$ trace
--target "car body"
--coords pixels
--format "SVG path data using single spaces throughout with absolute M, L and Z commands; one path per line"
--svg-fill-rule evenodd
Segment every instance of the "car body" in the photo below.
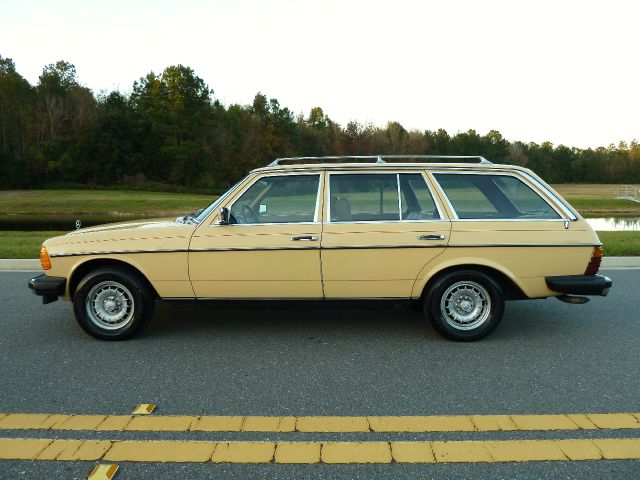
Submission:
M 370 157 L 318 157 L 275 160 L 270 166 L 254 170 L 197 216 L 118 223 L 82 229 L 44 241 L 41 254 L 45 275 L 32 279 L 29 286 L 48 303 L 60 297 L 73 301 L 76 317 L 85 330 L 100 338 L 114 339 L 130 337 L 152 316 L 154 299 L 242 300 L 401 301 L 420 303 L 438 331 L 453 340 L 474 340 L 488 334 L 500 322 L 505 299 L 557 297 L 576 304 L 587 300 L 582 295 L 606 295 L 612 280 L 597 274 L 602 254 L 601 243 L 591 226 L 556 192 L 529 169 L 517 166 L 492 164 L 481 157 L 381 156 Z

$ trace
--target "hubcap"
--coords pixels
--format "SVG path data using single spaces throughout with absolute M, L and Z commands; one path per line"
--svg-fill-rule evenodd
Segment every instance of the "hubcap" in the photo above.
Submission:
M 484 323 L 488 318 L 491 311 L 491 299 L 486 289 L 481 285 L 472 281 L 461 281 L 452 285 L 446 290 L 441 298 L 440 304 L 440 308 L 443 319 L 451 326 L 460 330 L 470 330 L 478 327 Z
M 127 325 L 133 319 L 134 309 L 134 301 L 131 292 L 123 285 L 115 281 L 105 281 L 94 286 L 90 291 L 86 299 L 86 309 L 89 318 L 94 324 L 103 329 L 112 330 L 119 329 Z

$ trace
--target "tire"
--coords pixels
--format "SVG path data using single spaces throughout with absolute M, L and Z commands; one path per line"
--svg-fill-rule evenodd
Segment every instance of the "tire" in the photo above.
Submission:
M 153 316 L 154 304 L 154 296 L 144 281 L 138 276 L 123 268 L 115 267 L 106 267 L 97 269 L 87 274 L 79 283 L 73 299 L 74 313 L 77 321 L 84 331 L 96 338 L 104 340 L 122 340 L 132 337 L 142 329 Z
M 494 330 L 502 319 L 504 308 L 504 296 L 501 288 L 492 278 L 481 272 L 473 270 L 460 270 L 448 273 L 437 279 L 427 293 L 423 306 L 426 317 L 430 320 L 436 331 L 443 336 L 454 341 L 473 341 L 483 338 Z

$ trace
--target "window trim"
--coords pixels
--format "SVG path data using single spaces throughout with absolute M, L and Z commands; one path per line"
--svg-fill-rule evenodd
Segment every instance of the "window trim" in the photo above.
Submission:
M 326 182 L 326 211 L 327 213 L 325 223 L 329 224 L 369 224 L 392 223 L 414 223 L 437 222 L 446 222 L 450 220 L 445 217 L 436 195 L 433 189 L 425 170 L 406 171 L 400 172 L 396 170 L 394 171 L 327 171 Z M 395 175 L 398 194 L 399 220 L 372 220 L 350 221 L 331 221 L 331 175 L 368 175 L 376 174 Z M 399 177 L 402 174 L 420 174 L 431 196 L 433 202 L 438 212 L 440 218 L 436 219 L 412 219 L 410 220 L 402 219 L 402 208 Z
M 525 179 L 521 178 L 515 172 L 502 170 L 496 171 L 461 171 L 439 170 L 434 170 L 430 172 L 436 185 L 442 193 L 445 201 L 452 215 L 451 221 L 460 222 L 565 222 L 568 216 L 570 220 L 578 220 L 571 212 L 567 214 L 559 209 L 554 202 L 550 202 L 545 196 L 549 189 L 543 189 L 543 186 L 534 180 L 531 176 L 527 175 L 522 172 Z M 556 212 L 560 218 L 554 219 L 512 218 L 494 218 L 460 219 L 445 190 L 436 177 L 437 174 L 466 175 L 480 175 L 509 176 L 521 181 L 526 185 Z M 530 184 L 526 179 L 530 179 L 535 185 Z M 541 195 L 539 190 L 545 191 L 545 195 Z
M 260 175 L 243 187 L 239 193 L 234 197 L 232 201 L 225 206 L 230 211 L 235 204 L 247 190 L 251 188 L 256 183 L 262 179 L 270 177 L 303 176 L 318 176 L 318 183 L 313 221 L 299 222 L 276 222 L 254 223 L 244 224 L 246 223 L 237 223 L 226 225 L 224 226 L 239 226 L 243 227 L 277 225 L 310 225 L 320 223 L 319 218 L 320 201 L 321 197 L 322 189 L 323 176 L 322 172 L 316 171 L 312 172 L 292 172 L 285 174 L 281 172 L 267 173 Z M 222 226 L 215 222 L 211 226 Z

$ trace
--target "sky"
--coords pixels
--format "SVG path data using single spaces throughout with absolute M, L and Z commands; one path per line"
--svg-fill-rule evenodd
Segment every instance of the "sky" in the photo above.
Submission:
M 44 65 L 63 59 L 75 64 L 80 82 L 95 92 L 116 90 L 130 92 L 133 82 L 151 71 L 158 73 L 171 64 L 189 65 L 214 91 L 214 97 L 225 104 L 250 104 L 259 91 L 296 113 L 306 114 L 317 105 L 333 120 L 343 125 L 352 120 L 383 126 L 389 121 L 399 121 L 406 129 L 433 130 L 444 127 L 449 133 L 474 129 L 482 135 L 495 128 L 508 139 L 559 144 L 584 148 L 640 139 L 640 2 L 633 0 L 581 1 L 565 0 L 426 0 L 420 1 L 296 0 L 109 0 L 0 0 L 0 55 L 14 59 L 18 72 L 35 85 Z

